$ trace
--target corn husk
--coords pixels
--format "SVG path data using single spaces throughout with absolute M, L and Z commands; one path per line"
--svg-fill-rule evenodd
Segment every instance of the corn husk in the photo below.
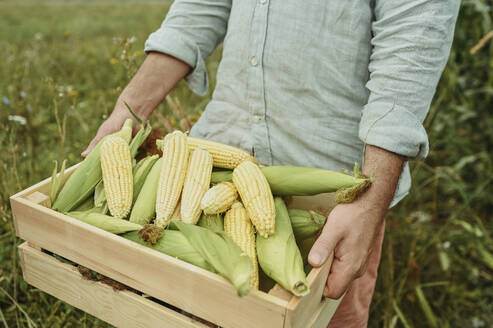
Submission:
M 135 158 L 140 147 L 144 142 L 151 132 L 152 128 L 150 124 L 148 122 L 146 125 L 141 127 L 141 128 L 136 134 L 131 141 L 129 146 L 130 150 L 131 158 Z
M 224 232 L 224 222 L 223 217 L 219 214 L 212 214 L 210 215 L 206 214 L 202 214 L 200 219 L 197 224 L 200 226 L 208 229 L 215 232 Z
M 178 228 L 187 238 L 194 248 L 203 256 L 205 260 L 213 266 L 217 273 L 230 281 L 235 287 L 239 296 L 243 296 L 247 295 L 250 289 L 250 282 L 253 272 L 252 263 L 250 259 L 232 239 L 223 232 L 216 233 L 208 229 L 196 225 L 188 224 L 178 221 L 173 222 Z
M 54 209 L 64 213 L 69 211 L 77 206 L 93 193 L 96 186 L 102 178 L 102 173 L 100 157 L 100 150 L 101 146 L 108 136 L 102 138 L 91 152 L 81 163 L 68 179 L 61 190 L 52 207 Z M 130 143 L 132 132 L 132 120 L 127 118 L 121 130 L 109 136 L 118 136 Z
M 139 161 L 136 165 L 133 170 L 133 202 L 134 204 L 145 182 L 147 176 L 151 170 L 155 163 L 159 159 L 159 155 L 151 155 L 153 156 L 148 156 Z
M 292 226 L 296 241 L 301 240 L 311 237 L 316 236 L 324 226 L 327 218 L 323 216 L 312 210 L 309 211 L 297 209 L 289 209 L 288 212 Z
M 282 199 L 278 197 L 275 198 L 276 216 L 275 233 L 267 238 L 257 235 L 256 243 L 258 259 L 260 265 L 265 274 L 274 280 L 287 290 L 298 296 L 303 296 L 309 294 L 309 288 L 303 266 L 303 260 L 295 240 L 287 209 Z
M 167 230 L 162 235 L 160 239 L 153 245 L 142 240 L 139 236 L 139 232 L 130 232 L 122 235 L 122 237 L 153 249 L 191 264 L 195 265 L 211 272 L 215 272 L 214 268 L 198 253 L 181 231 Z
M 58 167 L 58 161 L 55 161 L 54 168 L 52 175 L 50 189 L 50 202 L 52 205 L 55 201 L 61 188 L 64 178 L 65 171 L 66 165 L 66 160 L 63 160 L 59 173 L 57 173 Z
M 155 215 L 155 207 L 157 194 L 157 190 L 159 181 L 159 177 L 163 160 L 160 157 L 154 164 L 150 172 L 149 172 L 133 206 L 130 216 L 129 221 L 135 223 L 143 225 L 149 223 Z
M 99 213 L 93 212 L 93 209 L 88 211 L 76 211 L 68 212 L 67 215 L 74 218 L 84 222 L 92 225 L 106 231 L 116 234 L 120 234 L 125 232 L 141 230 L 142 226 L 122 219 L 117 219 L 113 217 Z
M 279 196 L 305 196 L 314 195 L 322 193 L 336 192 L 336 203 L 350 203 L 360 194 L 364 192 L 371 184 L 373 177 L 367 178 L 360 173 L 358 165 L 355 165 L 355 169 L 353 175 L 335 171 L 316 168 L 289 166 L 272 166 L 262 167 L 261 170 L 265 176 L 269 184 L 273 194 Z M 215 184 L 224 181 L 232 182 L 232 171 L 214 171 L 211 178 L 211 183 Z

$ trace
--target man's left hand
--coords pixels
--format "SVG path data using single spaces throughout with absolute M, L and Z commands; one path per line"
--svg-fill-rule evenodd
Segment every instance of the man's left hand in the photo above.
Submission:
M 359 277 L 365 272 L 369 256 L 378 234 L 384 221 L 386 209 L 383 211 L 368 203 L 364 198 L 361 198 L 350 204 L 340 204 L 335 207 L 329 215 L 325 226 L 321 234 L 314 245 L 309 255 L 309 261 L 312 266 L 318 267 L 325 263 L 333 251 L 334 257 L 323 295 L 332 299 L 336 299 L 343 295 L 353 280 Z
M 396 154 L 375 146 L 367 145 L 365 153 L 365 162 L 362 173 L 368 176 L 375 174 L 375 178 L 370 188 L 351 203 L 338 205 L 331 211 L 321 234 L 310 251 L 309 262 L 313 267 L 318 267 L 324 264 L 333 252 L 334 258 L 324 292 L 324 296 L 335 299 L 343 295 L 352 281 L 365 273 L 368 260 L 378 234 L 382 228 L 388 208 L 392 199 L 401 173 L 404 160 L 402 156 Z

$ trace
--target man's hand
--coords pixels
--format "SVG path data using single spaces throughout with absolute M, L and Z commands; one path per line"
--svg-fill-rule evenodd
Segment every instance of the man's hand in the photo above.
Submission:
M 393 197 L 402 168 L 403 157 L 374 146 L 367 145 L 365 155 L 365 161 L 363 173 L 368 176 L 375 173 L 375 180 L 370 188 L 351 204 L 339 204 L 332 211 L 328 217 L 325 227 L 313 247 L 309 255 L 309 261 L 312 266 L 318 267 L 327 261 L 330 254 L 334 253 L 334 258 L 324 292 L 324 296 L 335 299 L 343 295 L 353 280 L 363 275 L 366 270 L 367 262 L 376 238 L 383 224 L 388 207 Z
M 119 130 L 127 118 L 133 118 L 123 102 L 127 102 L 140 119 L 146 121 L 154 109 L 166 96 L 177 83 L 189 72 L 190 68 L 187 64 L 180 60 L 165 54 L 155 52 L 151 52 L 147 57 L 135 75 L 119 97 L 117 102 L 111 115 L 100 127 L 96 135 L 81 156 L 86 157 L 98 142 L 105 136 Z

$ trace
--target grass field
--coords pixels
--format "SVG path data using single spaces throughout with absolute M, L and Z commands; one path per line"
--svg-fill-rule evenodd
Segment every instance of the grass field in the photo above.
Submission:
M 8 201 L 10 195 L 50 175 L 54 160 L 68 159 L 70 165 L 79 162 L 80 154 L 111 109 L 116 98 L 145 56 L 142 50 L 147 35 L 159 26 L 168 8 L 167 3 L 97 2 L 80 3 L 44 2 L 39 3 L 0 1 L 0 309 L 0 324 L 10 327 L 104 327 L 108 325 L 23 283 L 15 248 L 21 241 L 14 236 L 12 217 Z M 413 186 L 410 196 L 391 211 L 388 222 L 379 279 L 371 311 L 370 327 L 493 327 L 493 154 L 493 47 L 488 43 L 473 56 L 468 51 L 492 28 L 491 0 L 463 0 L 452 53 L 425 125 L 430 137 L 431 151 L 427 160 L 413 164 Z M 210 96 L 200 97 L 194 95 L 181 83 L 172 94 L 189 114 L 200 114 Z M 207 62 L 212 84 L 220 55 L 219 48 Z M 157 109 L 163 115 L 179 120 L 165 103 Z M 152 121 L 156 127 L 162 122 L 154 117 Z

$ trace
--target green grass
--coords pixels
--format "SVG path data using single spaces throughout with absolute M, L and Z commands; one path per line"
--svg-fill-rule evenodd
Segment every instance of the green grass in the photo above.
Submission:
M 7 197 L 50 175 L 54 160 L 68 159 L 70 165 L 79 161 L 79 154 L 88 143 L 102 121 L 110 112 L 116 98 L 144 58 L 142 48 L 148 34 L 158 28 L 168 8 L 167 3 L 95 2 L 84 3 L 43 2 L 0 2 L 0 155 L 0 322 L 9 327 L 104 327 L 108 325 L 23 283 L 15 247 L 22 241 L 14 237 L 12 216 Z M 470 55 L 469 50 L 492 28 L 491 1 L 464 1 L 458 22 L 452 54 L 425 124 L 431 141 L 431 151 L 428 159 L 413 164 L 413 188 L 410 195 L 390 213 L 377 286 L 370 316 L 370 327 L 487 327 L 493 325 L 493 220 L 493 159 L 490 151 L 493 147 L 493 74 L 493 47 L 489 44 L 475 55 Z M 172 94 L 189 114 L 199 114 L 211 96 L 201 97 L 193 95 L 182 82 Z M 220 55 L 220 49 L 207 61 L 212 84 Z M 157 108 L 163 116 L 173 116 L 173 112 L 166 103 Z M 13 115 L 25 118 L 25 125 L 15 121 Z M 163 120 L 151 119 L 156 127 Z

